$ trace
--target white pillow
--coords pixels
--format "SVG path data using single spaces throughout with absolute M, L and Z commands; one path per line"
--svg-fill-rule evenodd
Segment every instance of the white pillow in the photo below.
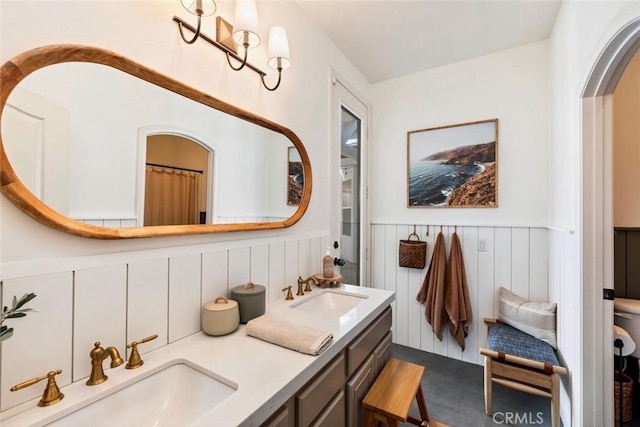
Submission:
M 505 288 L 501 287 L 500 293 L 499 314 L 498 320 L 548 343 L 555 349 L 557 348 L 556 339 L 556 315 L 557 303 L 532 302 L 519 296 Z

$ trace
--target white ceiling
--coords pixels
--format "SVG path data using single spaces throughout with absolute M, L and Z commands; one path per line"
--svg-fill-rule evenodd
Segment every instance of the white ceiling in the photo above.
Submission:
M 496 1 L 474 0 L 297 0 L 301 8 L 327 35 L 362 73 L 371 84 L 398 77 L 545 39 L 549 37 L 561 4 L 561 0 L 508 0 Z

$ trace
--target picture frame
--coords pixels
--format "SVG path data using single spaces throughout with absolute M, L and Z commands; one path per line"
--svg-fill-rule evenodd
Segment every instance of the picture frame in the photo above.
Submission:
M 287 174 L 287 205 L 294 206 L 299 205 L 302 198 L 304 183 L 303 164 L 298 150 L 294 147 L 288 147 L 287 156 L 287 165 L 288 169 Z
M 411 131 L 407 132 L 407 204 L 408 208 L 443 207 L 462 207 L 473 208 L 498 206 L 498 118 Z

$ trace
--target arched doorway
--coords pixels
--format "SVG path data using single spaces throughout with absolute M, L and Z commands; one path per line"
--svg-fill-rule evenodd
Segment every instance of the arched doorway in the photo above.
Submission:
M 209 151 L 198 143 L 182 136 L 170 134 L 158 134 L 147 137 L 145 172 L 145 191 L 144 226 L 207 224 L 207 206 L 208 159 Z
M 622 27 L 609 42 L 600 55 L 587 80 L 582 96 L 582 115 L 583 121 L 582 144 L 582 266 L 583 288 L 586 293 L 596 293 L 584 297 L 583 302 L 594 299 L 598 301 L 608 289 L 613 289 L 613 108 L 612 95 L 626 67 L 640 47 L 640 19 L 635 19 Z M 584 340 L 583 354 L 593 354 L 595 369 L 595 383 L 601 391 L 602 408 L 596 408 L 597 413 L 602 411 L 605 425 L 613 425 L 613 356 L 612 347 L 601 344 L 613 341 L 613 301 L 605 299 L 604 304 L 594 304 L 593 314 L 585 310 L 584 321 L 593 324 L 595 331 L 602 331 L 602 339 Z M 594 393 L 595 404 L 599 405 L 598 393 Z M 585 401 L 586 406 L 591 402 Z
M 188 130 L 171 126 L 153 125 L 138 129 L 138 136 L 137 187 L 136 204 L 137 226 L 146 226 L 151 224 L 147 222 L 149 215 L 145 214 L 147 177 L 148 169 L 151 168 L 173 174 L 197 177 L 199 182 L 198 189 L 195 194 L 195 210 L 189 224 L 209 224 L 214 223 L 217 214 L 216 197 L 217 170 L 216 147 L 207 139 Z M 190 178 L 184 180 L 187 185 Z M 169 225 L 167 224 L 152 224 L 156 225 Z

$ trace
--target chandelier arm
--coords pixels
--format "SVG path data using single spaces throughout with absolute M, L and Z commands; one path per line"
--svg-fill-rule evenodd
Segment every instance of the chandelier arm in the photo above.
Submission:
M 231 62 L 231 61 L 229 52 L 225 52 L 226 54 L 227 61 L 229 65 L 233 70 L 238 71 L 244 68 L 244 67 L 247 63 L 248 51 L 248 45 L 246 44 L 242 46 L 244 46 L 244 57 L 242 62 L 240 66 L 235 68 Z
M 268 87 L 265 81 L 265 76 L 263 73 L 261 76 L 262 83 L 265 88 L 270 91 L 275 91 L 279 86 L 281 82 L 281 75 L 282 69 L 280 66 L 278 69 L 278 79 L 276 85 L 273 87 L 272 88 Z
M 200 13 L 198 16 L 197 27 L 194 33 L 194 37 L 190 40 L 188 40 L 185 36 L 183 32 L 183 27 L 182 23 L 178 21 L 179 31 L 182 38 L 184 42 L 188 44 L 192 44 L 198 39 L 200 35 L 201 25 L 201 19 L 202 17 Z

